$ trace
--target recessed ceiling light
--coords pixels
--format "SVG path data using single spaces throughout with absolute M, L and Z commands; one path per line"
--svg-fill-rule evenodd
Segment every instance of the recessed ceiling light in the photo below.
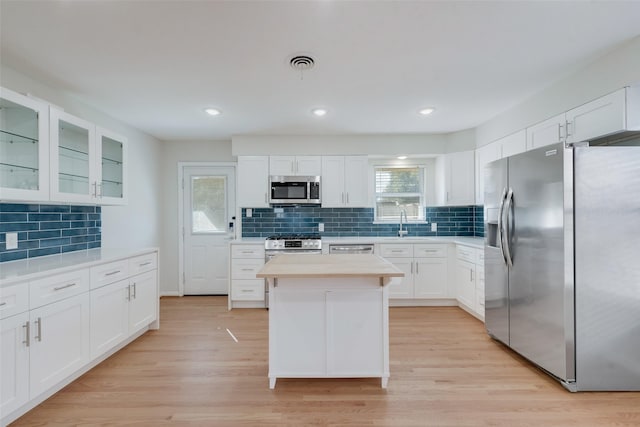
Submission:
M 312 114 L 313 114 L 316 116 L 321 117 L 326 115 L 328 111 L 326 109 L 322 108 L 316 108 L 312 110 Z
M 400 155 L 402 156 L 398 156 L 397 159 L 399 160 L 403 160 L 407 159 L 407 156 L 405 155 Z
M 206 108 L 204 111 L 208 114 L 212 116 L 216 116 L 221 114 L 221 112 L 219 109 L 213 108 Z
M 424 115 L 424 116 L 429 115 L 435 111 L 435 108 L 424 108 L 419 110 L 419 114 Z

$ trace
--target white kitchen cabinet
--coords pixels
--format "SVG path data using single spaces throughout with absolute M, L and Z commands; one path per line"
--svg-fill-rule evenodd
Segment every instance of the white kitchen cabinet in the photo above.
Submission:
M 322 156 L 321 186 L 323 207 L 369 207 L 368 198 L 368 158 L 365 156 Z
M 100 127 L 96 127 L 96 158 L 98 175 L 96 177 L 98 203 L 105 205 L 123 205 L 127 203 L 128 177 L 128 143 L 126 138 L 122 136 Z
M 269 175 L 287 176 L 317 176 L 321 175 L 321 160 L 320 156 L 269 156 Z
M 436 200 L 438 205 L 454 206 L 465 205 L 472 205 L 475 201 L 475 155 L 474 151 L 467 151 L 463 152 L 451 153 L 436 158 Z
M 0 414 L 10 413 L 26 403 L 29 399 L 29 315 L 28 311 L 0 320 Z
M 126 279 L 92 290 L 90 295 L 91 313 L 91 357 L 95 359 L 126 339 L 129 335 L 129 313 L 130 287 L 129 280 Z
M 228 303 L 228 308 L 231 309 L 235 307 L 264 307 L 265 303 L 265 283 L 264 279 L 257 279 L 256 274 L 262 267 L 265 262 L 265 257 L 264 244 L 236 244 L 232 243 L 230 246 L 230 255 Z
M 389 297 L 399 299 L 423 299 L 448 298 L 448 244 L 378 244 L 377 253 L 405 273 L 405 277 L 393 278 L 389 286 Z
M 565 113 L 562 113 L 532 126 L 526 129 L 527 139 L 527 150 L 531 150 L 557 143 L 563 142 L 565 137 Z
M 30 311 L 31 338 L 30 353 L 30 397 L 34 398 L 84 366 L 90 359 L 90 299 L 88 293 L 83 293 Z
M 44 103 L 0 87 L 0 201 L 45 201 L 49 199 L 49 114 L 48 105 Z
M 482 249 L 474 248 L 462 245 L 457 245 L 456 260 L 456 272 L 455 276 L 458 304 L 464 309 L 482 320 L 484 319 L 484 252 Z
M 236 194 L 237 206 L 241 208 L 257 208 L 269 206 L 269 156 L 238 156 L 237 179 L 237 189 Z
M 131 334 L 150 324 L 156 319 L 158 299 L 157 288 L 157 271 L 153 270 L 130 278 L 130 298 L 129 302 L 130 306 L 129 317 L 129 330 Z
M 585 141 L 628 130 L 640 130 L 640 85 L 630 87 L 626 87 L 592 101 L 566 112 L 566 142 L 571 143 Z
M 51 184 L 51 200 L 60 202 L 93 203 L 97 200 L 97 194 L 98 169 L 95 162 L 96 152 L 95 125 L 87 121 L 54 108 L 50 108 L 50 128 Z
M 493 161 L 521 153 L 526 151 L 527 135 L 525 129 L 506 136 L 476 150 L 476 204 L 480 205 L 484 204 L 484 189 L 485 173 L 484 169 L 487 164 Z

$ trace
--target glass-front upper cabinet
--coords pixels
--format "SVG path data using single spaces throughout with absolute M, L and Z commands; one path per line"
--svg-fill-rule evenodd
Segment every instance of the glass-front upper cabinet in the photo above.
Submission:
M 49 108 L 47 104 L 4 88 L 0 88 L 0 201 L 45 201 L 49 199 Z
M 127 193 L 127 143 L 126 138 L 99 127 L 96 129 L 97 153 L 96 151 L 99 166 L 98 191 L 99 203 L 104 204 L 125 204 Z
M 96 152 L 95 133 L 95 126 L 91 123 L 54 108 L 50 108 L 50 112 L 51 188 L 51 197 L 52 201 L 67 202 L 94 203 L 98 202 L 98 169 L 95 165 Z

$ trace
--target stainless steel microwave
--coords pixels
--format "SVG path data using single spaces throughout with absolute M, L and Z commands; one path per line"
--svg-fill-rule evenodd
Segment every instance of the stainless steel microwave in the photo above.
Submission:
M 320 180 L 320 176 L 272 176 L 270 178 L 270 204 L 321 204 Z

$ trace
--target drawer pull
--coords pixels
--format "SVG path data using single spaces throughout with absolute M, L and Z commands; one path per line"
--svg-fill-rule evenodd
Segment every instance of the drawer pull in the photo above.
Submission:
M 0 302 L 0 307 L 7 305 L 7 302 L 2 302 L 1 304 Z
M 251 254 L 255 253 L 254 251 L 250 250 L 243 250 L 245 251 L 241 251 L 241 253 L 246 254 Z
M 405 251 L 402 250 L 391 250 L 392 253 L 401 253 Z
M 29 347 L 30 345 L 30 324 L 28 321 L 22 326 L 25 330 L 25 339 L 22 343 L 26 345 L 26 347 Z
M 152 261 L 149 261 L 139 264 L 139 267 L 142 267 L 152 264 Z
M 113 271 L 109 273 L 106 273 L 105 276 L 111 276 L 117 274 L 121 272 L 120 270 L 115 270 L 117 271 Z
M 240 291 L 243 293 L 250 293 L 254 292 L 253 290 L 245 289 Z
M 54 287 L 53 291 L 57 291 L 61 290 L 75 286 L 76 286 L 76 282 L 72 283 L 57 287 Z
M 254 269 L 250 268 L 242 268 L 241 271 L 254 271 Z

